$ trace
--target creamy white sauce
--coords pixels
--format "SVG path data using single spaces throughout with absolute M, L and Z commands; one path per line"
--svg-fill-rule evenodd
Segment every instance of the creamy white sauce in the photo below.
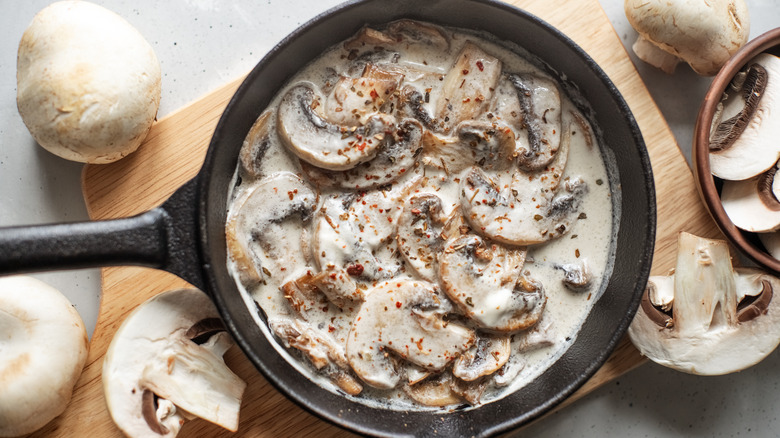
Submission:
M 335 214 L 339 202 L 333 196 L 343 196 L 344 190 L 321 189 L 313 218 L 304 222 L 295 218 L 271 223 L 266 241 L 251 253 L 263 282 L 248 282 L 234 256 L 228 262 L 249 309 L 254 309 L 256 301 L 270 321 L 277 318 L 297 318 L 280 289 L 281 285 L 309 272 L 316 273 L 329 264 L 339 265 L 354 256 L 356 244 L 382 267 L 373 282 L 360 280 L 365 290 L 387 279 L 421 279 L 400 255 L 393 228 L 404 206 L 393 199 L 406 200 L 411 194 L 432 193 L 441 198 L 444 215 L 449 215 L 459 204 L 459 182 L 464 172 L 454 175 L 419 163 L 394 182 L 390 191 L 373 190 L 357 196 L 350 206 Z M 543 284 L 547 299 L 544 315 L 538 326 L 546 326 L 553 345 L 519 352 L 525 337 L 521 334 L 513 336 L 511 362 L 525 364 L 509 385 L 500 387 L 490 384 L 480 403 L 487 403 L 521 388 L 548 368 L 575 340 L 580 327 L 603 289 L 611 271 L 614 216 L 619 199 L 613 200 L 611 189 L 620 190 L 610 182 L 607 170 L 611 157 L 605 157 L 591 128 L 586 133 L 573 118 L 580 111 L 561 91 L 563 126 L 571 125 L 572 133 L 568 161 L 562 178 L 581 177 L 589 188 L 579 207 L 582 217 L 573 221 L 564 235 L 549 242 L 529 246 L 523 271 Z M 525 73 L 549 77 L 531 63 L 499 43 L 471 33 L 449 30 L 450 50 L 445 52 L 415 45 L 405 48 L 395 62 L 418 69 L 426 73 L 408 74 L 403 81 L 424 93 L 426 89 L 434 89 L 424 106 L 431 115 L 439 103 L 437 90 L 464 43 L 470 41 L 502 61 L 502 72 Z M 235 185 L 230 190 L 229 220 L 237 215 L 244 201 L 266 177 L 287 171 L 306 179 L 298 158 L 284 146 L 276 133 L 276 117 L 272 117 L 268 149 L 264 154 L 257 179 L 236 172 Z M 360 75 L 340 43 L 314 61 L 290 80 L 268 107 L 276 108 L 287 90 L 303 80 L 326 89 L 335 82 L 334 72 L 355 77 Z M 323 300 L 316 309 L 305 313 L 310 324 L 344 345 L 360 305 L 359 300 L 341 309 Z M 397 409 L 431 409 L 414 404 L 401 390 L 378 390 L 364 384 L 360 395 L 350 397 L 363 403 Z M 325 388 L 342 393 L 330 379 L 317 372 L 297 351 L 289 351 L 281 345 L 258 314 L 255 320 L 280 353 L 299 371 Z M 580 263 L 585 260 L 594 279 L 585 291 L 574 291 L 564 287 L 562 265 Z M 251 247 L 253 235 L 237 236 Z M 499 320 L 502 310 L 484 318 Z M 509 183 L 508 178 L 496 176 L 500 185 Z M 258 217 L 269 214 L 258 210 Z M 324 205 L 328 208 L 324 215 L 321 210 Z M 340 222 L 333 228 L 332 221 Z

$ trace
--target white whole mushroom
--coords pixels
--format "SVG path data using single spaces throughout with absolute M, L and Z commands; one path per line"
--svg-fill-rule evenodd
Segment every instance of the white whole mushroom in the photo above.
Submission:
M 740 48 L 746 43 L 749 35 L 749 15 L 745 0 L 625 0 L 624 5 L 625 13 L 631 26 L 638 32 L 639 36 L 633 47 L 635 54 L 642 60 L 668 73 L 673 73 L 677 64 L 682 61 L 687 62 L 698 75 L 710 76 L 716 74 L 722 65 Z
M 88 353 L 88 338 L 82 319 L 65 296 L 56 289 L 32 277 L 20 276 L 0 277 L 0 437 L 20 436 L 37 430 L 62 413 L 70 401 L 75 384 L 82 372 Z
M 161 91 L 161 74 L 159 62 L 151 46 L 136 29 L 120 16 L 100 6 L 84 1 L 62 1 L 50 5 L 36 14 L 20 41 L 17 60 L 17 106 L 22 119 L 33 137 L 45 149 L 67 160 L 90 163 L 111 163 L 135 151 L 147 135 L 157 114 Z

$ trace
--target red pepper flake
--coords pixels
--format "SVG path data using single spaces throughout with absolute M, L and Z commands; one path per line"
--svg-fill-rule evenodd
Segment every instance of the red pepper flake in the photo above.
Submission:
M 370 92 L 370 97 L 374 100 L 378 98 L 379 96 L 375 89 L 372 89 Z
M 477 62 L 476 60 L 476 65 L 480 71 L 484 71 L 484 66 L 482 62 L 483 61 L 478 60 Z
M 364 142 L 358 145 L 357 146 L 358 150 L 362 152 L 366 147 L 368 143 Z
M 346 270 L 349 275 L 354 276 L 358 276 L 362 274 L 364 270 L 364 267 L 360 264 L 356 264 L 348 266 Z
M 417 346 L 417 347 L 421 352 L 423 349 L 422 345 L 423 339 L 423 338 L 421 338 L 415 342 Z
M 469 70 L 467 69 L 463 69 L 462 72 L 463 75 L 467 75 L 469 72 Z
M 402 307 L 402 303 L 400 302 L 396 302 L 396 306 L 397 308 L 401 308 Z

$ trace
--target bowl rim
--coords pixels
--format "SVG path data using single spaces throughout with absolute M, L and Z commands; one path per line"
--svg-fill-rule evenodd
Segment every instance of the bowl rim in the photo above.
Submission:
M 695 125 L 692 148 L 693 168 L 699 194 L 716 225 L 732 244 L 742 253 L 759 265 L 775 272 L 780 272 L 780 261 L 772 256 L 762 247 L 756 244 L 751 238 L 754 233 L 743 231 L 734 225 L 722 205 L 715 177 L 711 172 L 709 154 L 710 131 L 716 108 L 725 89 L 742 67 L 757 55 L 774 47 L 780 47 L 780 26 L 764 33 L 750 41 L 731 57 L 715 76 L 701 104 Z

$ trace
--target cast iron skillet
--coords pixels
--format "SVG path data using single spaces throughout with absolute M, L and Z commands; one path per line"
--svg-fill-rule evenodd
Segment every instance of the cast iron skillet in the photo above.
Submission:
M 539 19 L 513 7 L 490 0 L 369 0 L 346 3 L 317 17 L 283 40 L 254 68 L 229 103 L 216 128 L 201 172 L 176 192 L 164 205 L 135 217 L 109 221 L 0 229 L 0 273 L 116 265 L 145 265 L 170 271 L 206 291 L 216 304 L 231 334 L 255 366 L 283 393 L 316 415 L 355 432 L 373 435 L 460 436 L 488 436 L 522 425 L 546 412 L 585 382 L 603 363 L 623 335 L 634 314 L 650 270 L 655 231 L 655 195 L 650 163 L 641 134 L 626 103 L 602 70 L 583 51 L 564 35 Z M 293 369 L 269 344 L 241 297 L 226 267 L 225 221 L 228 190 L 242 141 L 258 115 L 285 81 L 329 46 L 347 38 L 365 24 L 378 24 L 405 17 L 458 27 L 487 30 L 500 39 L 516 43 L 546 62 L 570 87 L 573 83 L 594 109 L 585 113 L 602 129 L 602 142 L 614 158 L 619 176 L 611 184 L 620 202 L 619 228 L 616 236 L 614 269 L 603 295 L 598 299 L 574 344 L 553 366 L 521 390 L 500 400 L 474 409 L 465 408 L 446 413 L 394 411 L 373 409 L 318 387 Z

